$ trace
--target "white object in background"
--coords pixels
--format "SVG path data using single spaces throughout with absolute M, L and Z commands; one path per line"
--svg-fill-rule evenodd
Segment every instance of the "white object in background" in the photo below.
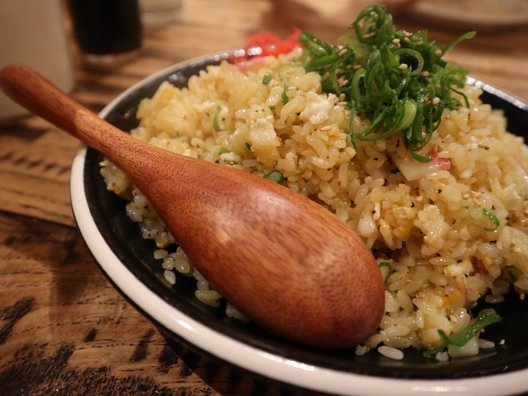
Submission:
M 60 0 L 0 0 L 0 67 L 13 63 L 21 63 L 31 66 L 66 92 L 70 92 L 73 87 L 73 73 L 70 53 L 64 23 L 64 15 Z M 0 118 L 5 118 L 18 116 L 28 113 L 25 109 L 16 104 L 0 91 Z
M 142 22 L 148 26 L 154 26 L 172 22 L 178 18 L 180 9 L 182 5 L 180 0 L 139 0 Z
M 450 28 L 456 27 L 467 30 L 475 29 L 479 32 L 485 29 L 492 30 L 502 28 L 526 27 L 528 24 L 528 1 L 524 0 L 482 0 L 478 1 L 472 0 L 421 0 L 413 2 L 406 11 L 420 17 L 420 21 L 426 20 L 443 24 Z

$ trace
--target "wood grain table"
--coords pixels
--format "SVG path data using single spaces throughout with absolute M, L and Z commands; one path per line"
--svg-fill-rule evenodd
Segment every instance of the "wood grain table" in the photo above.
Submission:
M 117 395 L 125 394 L 146 395 L 241 395 L 252 394 L 275 395 L 303 394 L 307 392 L 271 382 L 197 354 L 174 341 L 169 341 L 109 283 L 90 254 L 74 224 L 69 199 L 69 178 L 71 161 L 80 144 L 34 115 L 0 122 L 0 394 Z M 87 69 L 74 57 L 75 88 L 71 95 L 94 111 L 99 111 L 120 92 L 152 73 L 182 60 L 243 45 L 247 34 L 267 30 L 286 37 L 295 26 L 334 42 L 367 1 L 269 0 L 184 0 L 176 20 L 163 25 L 145 26 L 143 47 L 140 56 L 118 68 L 106 72 Z M 528 101 L 528 26 L 506 29 L 484 29 L 474 40 L 462 43 L 449 56 L 468 68 L 474 76 Z M 461 26 L 437 24 L 433 21 L 429 36 L 441 43 L 448 43 L 461 33 Z M 425 23 L 403 9 L 395 15 L 396 24 L 409 30 L 420 28 Z

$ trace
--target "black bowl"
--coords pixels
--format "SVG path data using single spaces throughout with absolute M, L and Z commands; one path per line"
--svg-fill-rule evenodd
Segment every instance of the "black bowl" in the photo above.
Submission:
M 162 267 L 152 256 L 153 242 L 142 239 L 137 224 L 131 222 L 125 214 L 125 202 L 107 190 L 99 171 L 102 156 L 92 148 L 79 153 L 74 162 L 71 183 L 73 209 L 79 227 L 92 253 L 112 282 L 136 305 L 156 323 L 167 329 L 169 333 L 200 351 L 275 380 L 314 390 L 346 394 L 419 394 L 437 391 L 484 395 L 491 394 L 511 394 L 528 390 L 528 337 L 524 336 L 528 329 L 528 305 L 512 293 L 504 303 L 493 306 L 503 318 L 503 322 L 490 327 L 486 332 L 486 338 L 495 342 L 496 347 L 474 357 L 441 362 L 424 358 L 419 351 L 406 351 L 404 360 L 398 361 L 385 358 L 374 351 L 363 356 L 356 356 L 353 349 L 331 352 L 318 351 L 293 344 L 273 336 L 255 325 L 242 323 L 226 318 L 222 310 L 209 308 L 198 301 L 193 294 L 195 284 L 192 279 L 179 278 L 173 287 L 164 280 Z M 185 86 L 189 77 L 210 64 L 217 64 L 228 56 L 224 53 L 178 64 L 154 75 L 126 91 L 104 109 L 101 116 L 122 130 L 128 131 L 137 126 L 136 110 L 141 98 L 152 96 L 161 83 L 167 80 L 180 87 Z M 469 82 L 484 89 L 482 100 L 503 111 L 508 119 L 510 131 L 522 136 L 528 131 L 528 105 L 503 92 L 470 77 Z

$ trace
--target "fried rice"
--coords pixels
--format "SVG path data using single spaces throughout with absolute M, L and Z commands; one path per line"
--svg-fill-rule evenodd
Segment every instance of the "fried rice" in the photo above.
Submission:
M 424 152 L 434 160 L 428 163 L 414 161 L 398 135 L 384 140 L 351 142 L 348 132 L 349 121 L 357 132 L 367 128 L 370 121 L 357 115 L 350 121 L 350 113 L 342 97 L 322 92 L 319 74 L 307 73 L 297 62 L 300 49 L 289 54 L 263 58 L 255 65 L 244 68 L 225 62 L 207 68 L 189 79 L 187 88 L 177 88 L 165 81 L 152 98 L 144 99 L 138 109 L 139 126 L 130 132 L 136 138 L 172 152 L 241 169 L 263 177 L 278 175 L 285 186 L 318 202 L 355 230 L 370 248 L 378 261 L 385 280 L 385 313 L 378 331 L 355 351 L 359 355 L 377 347 L 385 355 L 401 358 L 400 350 L 407 348 L 430 348 L 440 343 L 439 329 L 450 335 L 466 327 L 472 319 L 469 309 L 481 298 L 500 303 L 512 285 L 522 298 L 528 289 L 528 155 L 522 138 L 507 132 L 505 116 L 480 101 L 480 89 L 468 85 L 463 89 L 470 106 L 444 112 L 443 119 Z M 105 159 L 100 168 L 108 189 L 127 200 L 126 211 L 131 220 L 138 223 L 143 237 L 155 241 L 154 257 L 160 261 L 167 282 L 174 284 L 181 275 L 196 278 L 196 298 L 210 306 L 220 306 L 222 297 L 193 266 L 144 196 L 115 165 Z M 476 338 L 461 352 L 469 355 L 478 353 L 479 344 Z M 227 303 L 226 315 L 245 320 L 242 314 Z

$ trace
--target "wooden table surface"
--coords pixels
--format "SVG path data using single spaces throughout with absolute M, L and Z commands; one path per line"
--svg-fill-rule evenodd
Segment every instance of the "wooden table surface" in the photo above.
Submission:
M 196 354 L 173 341 L 169 341 L 109 283 L 90 254 L 74 224 L 69 199 L 69 178 L 71 162 L 79 143 L 37 117 L 29 116 L 14 120 L 0 120 L 0 394 L 165 394 L 188 395 L 301 394 L 305 392 L 269 382 Z M 94 111 L 99 111 L 120 92 L 148 75 L 174 63 L 193 57 L 244 45 L 246 34 L 267 30 L 282 36 L 289 34 L 294 26 L 307 30 L 327 40 L 334 41 L 368 1 L 271 0 L 184 0 L 177 19 L 165 25 L 144 27 L 144 46 L 139 57 L 116 69 L 105 72 L 90 70 L 75 59 L 75 88 L 72 95 Z M 528 101 L 528 25 L 513 29 L 481 31 L 475 40 L 463 43 L 448 55 L 468 68 L 474 76 Z M 460 33 L 459 27 L 432 23 L 430 37 L 441 43 L 448 43 Z M 424 26 L 424 22 L 404 12 L 395 16 L 396 23 L 410 31 Z

